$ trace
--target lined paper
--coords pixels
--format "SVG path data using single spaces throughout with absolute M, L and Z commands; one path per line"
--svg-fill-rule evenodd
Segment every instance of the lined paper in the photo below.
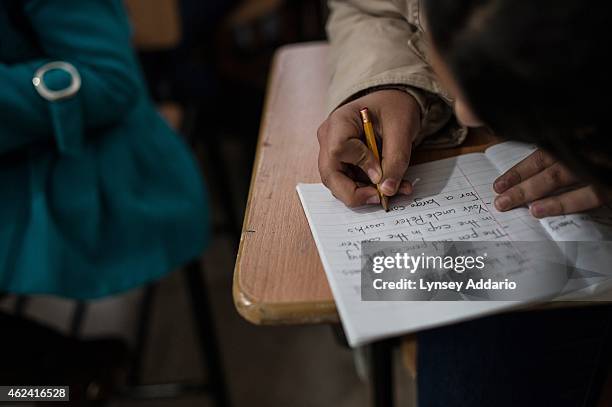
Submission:
M 534 147 L 518 143 L 503 143 L 489 149 L 484 153 L 474 153 L 410 167 L 405 178 L 413 182 L 418 179 L 412 195 L 395 197 L 390 200 L 390 212 L 385 212 L 380 206 L 372 205 L 349 209 L 334 197 L 322 184 L 298 184 L 297 189 L 307 217 L 337 305 L 349 344 L 355 346 L 383 337 L 400 334 L 474 317 L 517 305 L 516 302 L 491 301 L 487 302 L 401 302 L 387 301 L 367 302 L 361 301 L 360 274 L 362 241 L 486 241 L 494 240 L 515 241 L 532 241 L 551 240 L 547 226 L 530 216 L 526 207 L 516 209 L 503 213 L 496 210 L 492 203 L 495 194 L 492 188 L 493 181 L 504 171 L 531 153 Z

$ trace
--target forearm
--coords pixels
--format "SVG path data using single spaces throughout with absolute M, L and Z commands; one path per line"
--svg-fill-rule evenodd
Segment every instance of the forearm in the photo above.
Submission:
M 350 0 L 352 1 L 330 1 L 331 12 L 327 27 L 330 41 L 330 58 L 332 77 L 328 98 L 328 110 L 332 111 L 340 105 L 378 89 L 393 88 L 402 89 L 415 98 L 421 110 L 421 125 L 419 134 L 414 136 L 414 143 L 418 144 L 427 137 L 435 135 L 448 123 L 452 116 L 452 110 L 449 97 L 436 81 L 435 76 L 425 57 L 426 51 L 426 44 L 418 23 L 418 2 Z M 461 143 L 466 135 L 462 131 L 463 135 L 445 135 L 452 146 Z
M 422 40 L 420 31 L 404 15 L 412 11 L 403 9 L 391 0 L 373 2 L 365 0 L 353 0 L 351 1 L 330 1 L 330 16 L 327 27 L 331 47 L 330 58 L 332 74 L 329 96 L 329 111 L 333 109 L 355 94 L 369 88 L 384 85 L 402 85 L 422 89 L 435 94 L 441 93 L 430 67 L 416 47 Z

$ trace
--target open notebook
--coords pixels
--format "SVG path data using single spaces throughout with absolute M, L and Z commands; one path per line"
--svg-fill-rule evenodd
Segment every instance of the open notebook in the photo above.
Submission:
M 516 302 L 503 301 L 451 302 L 384 301 L 370 302 L 362 301 L 360 288 L 361 242 L 370 240 L 397 241 L 473 240 L 480 241 L 499 239 L 515 241 L 539 241 L 543 240 L 568 241 L 612 240 L 612 212 L 607 208 L 584 214 L 554 217 L 538 220 L 531 216 L 526 207 L 502 213 L 496 210 L 492 204 L 495 194 L 492 187 L 494 179 L 531 153 L 535 148 L 521 143 L 507 142 L 490 147 L 485 153 L 469 154 L 410 167 L 405 178 L 413 182 L 418 179 L 412 196 L 396 197 L 390 201 L 390 212 L 386 213 L 378 206 L 367 206 L 350 209 L 334 198 L 322 184 L 298 184 L 297 189 L 335 299 L 349 344 L 355 346 L 381 338 L 420 330 L 482 315 L 521 305 Z

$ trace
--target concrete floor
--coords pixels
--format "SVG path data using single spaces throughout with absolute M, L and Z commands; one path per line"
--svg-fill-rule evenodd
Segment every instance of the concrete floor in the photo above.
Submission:
M 233 266 L 229 257 L 225 259 L 205 260 L 205 264 L 225 369 L 231 398 L 235 406 L 367 406 L 368 394 L 367 386 L 359 380 L 355 371 L 351 352 L 337 345 L 329 327 L 324 326 L 276 327 L 255 327 L 243 320 L 235 311 L 231 297 L 231 275 Z M 198 352 L 185 295 L 181 273 L 175 273 L 163 281 L 155 306 L 155 312 L 150 345 L 144 371 L 144 380 L 150 382 L 174 380 L 192 380 L 206 376 L 199 363 Z M 142 406 L 207 406 L 207 397 L 197 397 L 182 400 L 136 403 Z M 217 242 L 211 252 L 217 253 L 224 252 L 224 242 Z M 113 407 L 137 405 L 133 402 L 114 403 Z
M 204 260 L 219 340 L 231 398 L 234 406 L 273 406 L 312 407 L 316 406 L 359 407 L 369 405 L 369 390 L 367 384 L 360 380 L 356 372 L 353 356 L 353 352 L 338 345 L 329 326 L 263 327 L 254 326 L 242 319 L 235 310 L 231 297 L 231 276 L 233 269 L 230 244 L 227 240 L 217 239 Z M 161 283 L 156 300 L 154 311 L 154 319 L 143 379 L 149 382 L 162 382 L 170 380 L 191 380 L 206 377 L 199 363 L 198 351 L 184 288 L 184 282 L 180 273 L 173 273 Z M 145 406 L 213 406 L 206 396 L 177 400 L 113 403 L 112 407 Z M 398 362 L 396 373 L 398 385 L 400 406 L 412 405 L 413 386 Z

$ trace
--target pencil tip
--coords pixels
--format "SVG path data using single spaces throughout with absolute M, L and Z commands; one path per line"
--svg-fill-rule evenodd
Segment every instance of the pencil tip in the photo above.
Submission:
M 389 212 L 388 197 L 384 195 L 382 195 L 381 200 L 381 204 L 385 212 Z

